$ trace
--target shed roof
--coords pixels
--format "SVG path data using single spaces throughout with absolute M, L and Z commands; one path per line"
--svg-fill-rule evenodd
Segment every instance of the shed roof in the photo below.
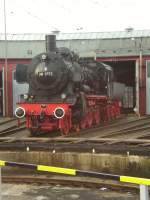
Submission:
M 93 39 L 105 39 L 130 38 L 137 38 L 146 37 L 150 37 L 150 30 L 134 30 L 130 31 L 123 31 L 105 32 L 88 32 L 64 33 L 59 33 L 57 36 L 57 40 L 76 40 Z M 7 40 L 12 41 L 26 41 L 31 40 L 45 40 L 45 35 L 49 33 L 25 33 L 23 34 L 7 34 Z M 5 40 L 5 35 L 4 33 L 0 33 L 0 40 Z

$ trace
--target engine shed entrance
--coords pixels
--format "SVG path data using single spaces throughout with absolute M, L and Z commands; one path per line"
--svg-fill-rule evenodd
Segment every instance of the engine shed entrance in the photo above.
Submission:
M 124 96 L 122 100 L 122 112 L 125 113 L 130 113 L 134 112 L 134 108 L 136 107 L 137 103 L 137 99 L 136 89 L 137 91 L 136 84 L 136 60 L 114 60 L 116 61 L 110 60 L 111 61 L 104 60 L 106 61 L 101 61 L 109 65 L 113 68 L 114 72 L 114 81 L 119 82 L 125 84 L 125 91 Z

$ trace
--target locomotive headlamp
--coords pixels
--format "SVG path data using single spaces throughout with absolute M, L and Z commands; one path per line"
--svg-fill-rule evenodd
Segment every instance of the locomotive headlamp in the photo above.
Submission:
M 24 94 L 23 97 L 26 101 L 29 97 L 29 95 L 28 94 Z
M 68 96 L 64 93 L 61 94 L 61 99 L 64 99 Z
M 25 115 L 25 109 L 21 107 L 17 107 L 19 108 L 16 108 L 15 112 L 15 116 L 18 118 L 23 118 Z
M 54 111 L 54 116 L 59 119 L 63 118 L 65 114 L 65 112 L 63 108 L 59 107 L 57 107 Z
M 34 99 L 34 96 L 32 95 L 29 97 L 32 99 Z
M 42 60 L 46 60 L 47 57 L 46 54 L 44 54 L 41 56 Z

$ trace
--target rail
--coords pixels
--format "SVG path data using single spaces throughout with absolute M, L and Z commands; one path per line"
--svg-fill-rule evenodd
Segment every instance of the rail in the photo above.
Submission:
M 2 183 L 1 172 L 1 168 L 7 166 L 11 167 L 15 167 L 26 168 L 35 170 L 39 171 L 43 171 L 47 172 L 63 174 L 74 176 L 85 176 L 104 179 L 109 179 L 119 181 L 121 182 L 132 183 L 140 185 L 140 200 L 148 200 L 149 198 L 148 187 L 150 184 L 150 179 L 134 177 L 127 176 L 123 176 L 111 174 L 95 172 L 91 171 L 78 170 L 74 169 L 64 168 L 51 166 L 39 165 L 23 163 L 16 162 L 12 162 L 0 160 L 0 200 L 2 200 Z

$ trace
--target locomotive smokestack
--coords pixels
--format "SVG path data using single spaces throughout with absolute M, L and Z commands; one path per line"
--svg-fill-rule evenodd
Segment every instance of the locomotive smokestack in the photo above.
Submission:
M 47 53 L 51 52 L 55 52 L 56 50 L 56 35 L 46 35 L 45 39 L 46 41 L 46 51 Z

